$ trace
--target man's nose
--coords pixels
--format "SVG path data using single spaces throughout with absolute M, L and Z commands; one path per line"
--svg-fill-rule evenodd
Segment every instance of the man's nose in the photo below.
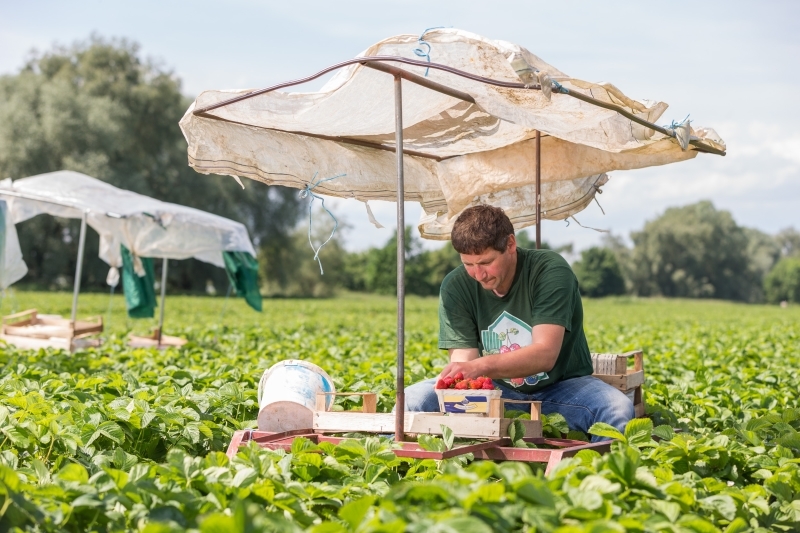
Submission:
M 475 279 L 479 281 L 483 280 L 487 277 L 486 272 L 483 268 L 479 266 L 475 268 Z

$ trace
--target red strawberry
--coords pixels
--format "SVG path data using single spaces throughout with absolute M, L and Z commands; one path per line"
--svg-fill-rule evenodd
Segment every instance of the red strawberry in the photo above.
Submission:
M 494 386 L 493 382 L 490 380 L 486 381 L 484 381 L 482 386 L 481 388 L 485 390 L 494 390 L 495 387 Z
M 455 381 L 459 381 L 464 379 L 464 376 L 462 372 L 458 372 L 454 377 Z
M 445 378 L 444 379 L 445 388 L 451 388 L 454 386 L 455 382 L 454 378 L 449 376 Z
M 448 387 L 443 379 L 439 379 L 436 384 L 435 388 L 438 389 L 445 389 Z
M 467 381 L 462 381 L 464 380 L 457 382 L 455 386 L 455 389 L 463 390 L 468 388 L 468 385 Z
M 469 383 L 469 388 L 472 389 L 476 390 L 481 388 L 483 384 L 482 381 L 476 380 L 471 380 Z

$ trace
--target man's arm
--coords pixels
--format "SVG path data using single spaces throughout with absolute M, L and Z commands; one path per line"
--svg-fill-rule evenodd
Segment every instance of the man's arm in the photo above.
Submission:
M 481 376 L 502 379 L 525 377 L 552 370 L 560 353 L 565 331 L 563 326 L 551 324 L 541 324 L 533 327 L 532 335 L 535 340 L 532 344 L 511 352 L 480 357 L 477 348 L 459 349 L 449 349 L 450 362 L 441 372 L 440 377 L 453 376 L 459 372 L 463 374 L 464 378 L 475 378 Z

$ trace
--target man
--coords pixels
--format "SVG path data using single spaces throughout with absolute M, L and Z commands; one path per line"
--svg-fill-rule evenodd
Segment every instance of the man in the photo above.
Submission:
M 512 224 L 502 209 L 486 205 L 468 208 L 455 221 L 451 235 L 452 245 L 459 253 L 463 264 L 445 277 L 440 290 L 439 318 L 440 322 L 439 349 L 448 349 L 450 362 L 442 371 L 438 380 L 461 373 L 465 379 L 488 375 L 506 399 L 541 401 L 543 414 L 562 413 L 570 428 L 586 433 L 595 422 L 605 422 L 622 431 L 634 415 L 633 404 L 622 392 L 591 376 L 593 368 L 583 326 L 583 310 L 576 277 L 567 262 L 557 253 L 546 250 L 528 250 L 517 248 Z M 437 377 L 409 386 L 405 391 L 406 411 L 439 411 L 435 388 Z

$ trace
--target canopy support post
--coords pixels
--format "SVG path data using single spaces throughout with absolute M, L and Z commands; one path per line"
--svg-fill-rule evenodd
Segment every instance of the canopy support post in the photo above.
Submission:
M 395 111 L 395 118 L 396 128 L 395 137 L 397 168 L 397 362 L 395 422 L 395 441 L 400 442 L 404 441 L 404 413 L 405 409 L 404 386 L 404 337 L 405 315 L 405 281 L 404 276 L 405 256 L 404 191 L 403 142 L 402 99 L 402 78 L 396 73 L 394 77 Z
M 71 319 L 72 327 L 74 327 L 76 321 L 78 297 L 80 289 L 83 263 L 87 222 L 87 211 L 84 210 L 82 214 L 79 238 L 78 253 L 74 285 L 72 306 L 71 313 Z
M 535 213 L 536 227 L 536 249 L 541 249 L 541 135 L 539 130 L 536 130 L 535 137 L 536 164 L 535 175 L 535 190 L 536 198 L 535 203 L 536 209 Z
M 168 265 L 168 260 L 165 256 L 162 261 L 162 273 L 160 303 L 160 315 L 157 333 L 157 346 L 161 345 L 163 330 L 165 307 L 165 301 Z

